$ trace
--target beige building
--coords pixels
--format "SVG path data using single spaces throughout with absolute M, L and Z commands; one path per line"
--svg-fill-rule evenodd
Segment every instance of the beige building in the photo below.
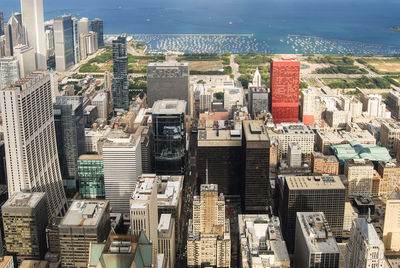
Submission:
M 311 158 L 311 164 L 313 171 L 313 173 L 318 174 L 323 174 L 338 175 L 339 173 L 339 162 L 335 155 L 325 155 L 319 152 L 313 152 Z
M 398 187 L 400 187 L 400 164 L 396 162 L 388 162 L 390 163 L 379 162 L 378 168 L 378 172 L 380 176 L 378 195 L 381 196 L 388 196 Z
M 334 128 L 343 128 L 345 127 L 347 123 L 351 122 L 351 112 L 349 111 L 344 111 L 335 109 L 333 110 L 328 110 L 326 113 L 326 120 L 329 125 L 330 126 Z
M 64 268 L 86 268 L 88 264 L 88 259 L 90 243 L 99 243 L 107 239 L 111 229 L 109 201 L 103 200 L 75 200 L 72 204 L 60 224 L 59 229 L 60 240 L 61 260 L 61 266 Z
M 231 267 L 231 245 L 229 220 L 225 216 L 225 199 L 223 195 L 218 195 L 218 186 L 214 184 L 202 184 L 200 190 L 200 196 L 194 196 L 193 205 L 193 219 L 189 220 L 187 244 L 187 266 L 200 266 L 203 264 L 207 264 L 211 266 L 224 267 Z
M 133 192 L 130 202 L 130 211 L 131 231 L 132 235 L 139 236 L 140 231 L 144 231 L 149 240 L 153 245 L 152 251 L 153 263 L 157 268 L 158 240 L 158 227 L 157 192 L 157 176 L 154 174 L 144 174 L 139 177 Z
M 386 122 L 382 122 L 381 126 L 380 137 L 380 141 L 382 145 L 388 148 L 393 155 L 397 152 L 397 141 L 400 137 L 400 125 L 393 123 Z
M 400 251 L 400 192 L 397 188 L 396 190 L 392 192 L 387 201 L 386 206 L 385 218 L 384 222 L 383 235 L 383 240 L 386 250 L 395 251 Z
M 348 237 L 350 233 L 353 220 L 356 218 L 358 218 L 358 214 L 350 202 L 345 202 L 344 218 L 343 227 L 343 237 Z
M 301 92 L 301 118 L 303 123 L 306 124 L 312 125 L 314 123 L 315 105 L 316 105 L 315 100 L 315 95 L 312 89 L 306 89 Z
M 169 267 L 175 267 L 175 257 L 176 253 L 175 238 L 175 220 L 171 214 L 161 214 L 158 227 L 158 253 L 166 256 L 168 263 Z
M 367 197 L 372 195 L 372 182 L 374 175 L 374 166 L 370 160 L 360 159 L 346 159 L 344 167 L 344 174 L 346 175 L 348 182 L 348 194 L 351 198 L 351 196 L 365 196 Z

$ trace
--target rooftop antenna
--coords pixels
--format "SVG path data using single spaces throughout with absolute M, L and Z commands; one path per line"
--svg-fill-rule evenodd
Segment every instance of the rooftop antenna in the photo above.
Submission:
M 372 219 L 371 218 L 371 210 L 372 209 L 368 208 L 368 215 L 367 222 L 370 223 L 371 223 Z
M 206 184 L 208 184 L 208 157 L 206 160 Z

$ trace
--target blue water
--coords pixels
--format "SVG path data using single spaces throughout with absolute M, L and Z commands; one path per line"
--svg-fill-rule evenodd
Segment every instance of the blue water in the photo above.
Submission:
M 334 39 L 334 46 L 341 45 L 340 40 L 351 41 L 344 46 L 358 46 L 361 51 L 366 44 L 376 44 L 381 54 L 392 53 L 393 49 L 387 51 L 387 46 L 395 46 L 400 52 L 400 32 L 391 31 L 389 26 L 400 25 L 400 0 L 231 0 L 143 0 L 44 0 L 46 20 L 62 14 L 71 14 L 77 17 L 85 16 L 91 19 L 99 17 L 104 20 L 104 33 L 115 34 L 124 32 L 132 34 L 147 33 L 151 34 L 174 33 L 188 34 L 195 33 L 239 33 L 254 34 L 254 38 L 258 41 L 268 43 L 268 47 L 275 53 L 302 52 L 313 52 L 307 46 L 317 46 L 321 43 L 325 44 L 330 39 Z M 19 11 L 19 0 L 0 0 L 0 10 L 4 11 L 7 18 L 12 11 Z M 296 37 L 303 42 L 296 45 L 296 41 L 290 39 L 287 35 L 299 35 L 314 36 L 312 38 Z M 321 48 L 318 52 L 334 53 L 343 50 Z M 362 53 L 372 52 L 367 50 Z

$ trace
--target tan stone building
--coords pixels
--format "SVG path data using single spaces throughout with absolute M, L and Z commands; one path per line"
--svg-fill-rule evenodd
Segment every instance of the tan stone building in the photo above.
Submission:
M 397 141 L 400 137 L 400 125 L 393 123 L 383 122 L 381 125 L 380 137 L 380 141 L 382 145 L 388 148 L 393 155 L 397 152 Z
M 218 186 L 214 184 L 202 184 L 200 191 L 200 196 L 195 196 L 193 202 L 193 219 L 189 220 L 187 244 L 187 264 L 189 267 L 194 266 L 200 266 L 205 263 L 210 266 L 227 267 L 231 267 L 231 245 L 229 220 L 225 218 L 225 199 L 223 195 L 218 195 Z
M 313 171 L 313 173 L 319 174 L 323 174 L 338 175 L 339 173 L 339 162 L 336 157 L 337 156 L 331 155 L 325 155 L 321 153 L 317 152 L 313 152 L 311 156 L 311 164 Z
M 372 196 L 372 182 L 374 174 L 374 166 L 370 160 L 360 159 L 346 159 L 345 162 L 344 172 L 347 178 L 348 182 L 348 193 L 349 197 L 354 196 Z
M 387 163 L 379 162 L 378 168 L 378 172 L 381 177 L 381 179 L 379 183 L 379 190 L 378 195 L 387 197 L 388 196 L 398 187 L 400 187 L 400 164 L 391 162 Z
M 396 251 L 400 251 L 400 194 L 399 189 L 392 192 L 387 201 L 386 206 L 385 218 L 384 222 L 383 235 L 383 241 L 385 246 L 385 250 Z

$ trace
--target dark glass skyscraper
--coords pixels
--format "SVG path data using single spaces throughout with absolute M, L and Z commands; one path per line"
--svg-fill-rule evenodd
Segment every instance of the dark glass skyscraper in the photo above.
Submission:
M 103 29 L 103 20 L 99 19 L 100 18 L 96 18 L 92 21 L 91 25 L 92 31 L 97 33 L 98 39 L 98 45 L 99 47 L 104 46 Z
M 4 19 L 3 12 L 0 11 L 0 36 L 5 34 L 4 25 Z
M 123 34 L 116 39 L 112 41 L 113 48 L 114 78 L 112 87 L 113 101 L 114 109 L 120 109 L 129 110 L 129 92 L 128 69 L 128 59 L 127 55 L 126 34 Z

